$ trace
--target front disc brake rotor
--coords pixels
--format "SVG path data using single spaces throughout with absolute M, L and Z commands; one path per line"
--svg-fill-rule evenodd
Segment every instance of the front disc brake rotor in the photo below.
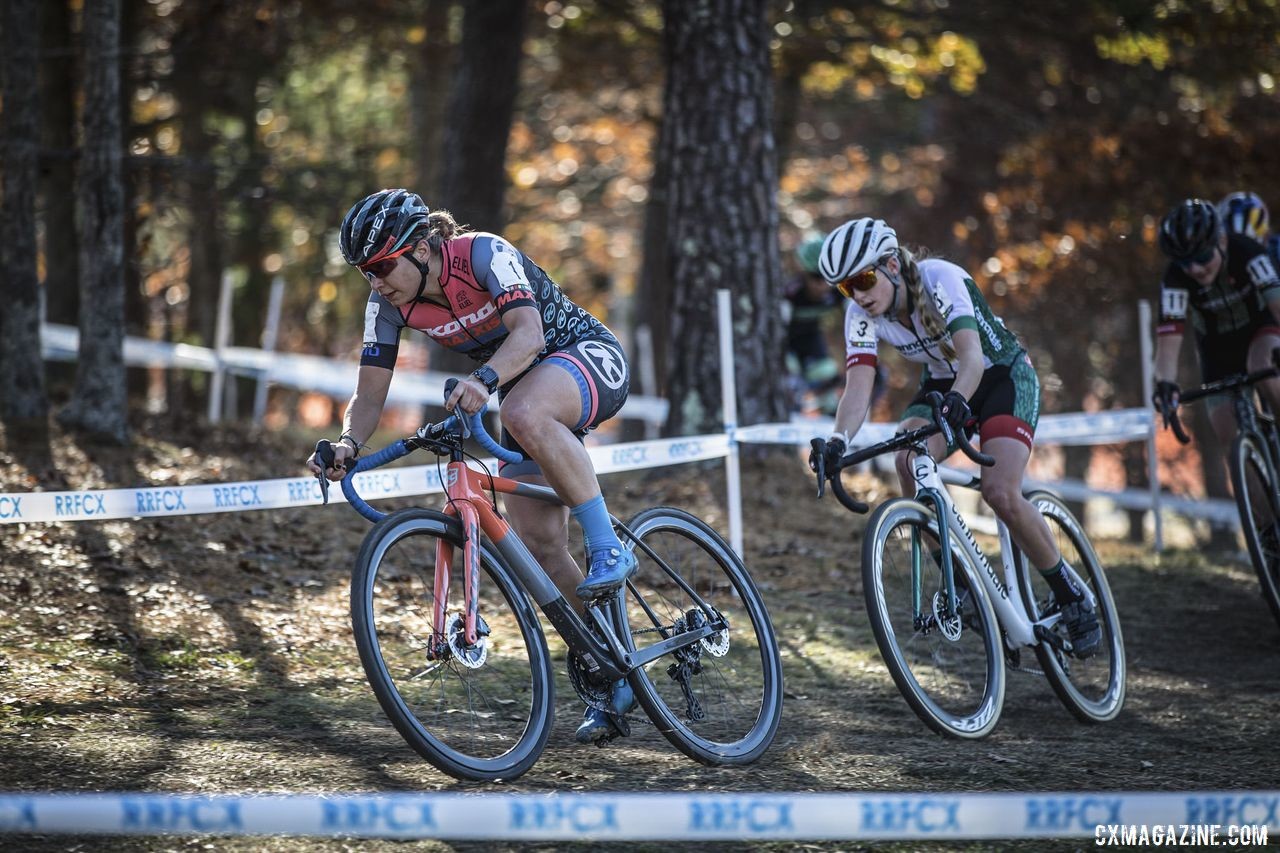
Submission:
M 477 669 L 484 665 L 487 658 L 489 629 L 483 618 L 477 614 L 476 621 L 477 642 L 473 645 L 467 645 L 465 637 L 465 618 L 461 612 L 454 612 L 446 619 L 445 634 L 449 648 L 455 659 L 468 668 Z

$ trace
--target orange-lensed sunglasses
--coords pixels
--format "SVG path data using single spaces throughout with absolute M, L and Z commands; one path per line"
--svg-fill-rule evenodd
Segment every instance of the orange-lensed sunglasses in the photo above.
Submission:
M 836 288 L 845 298 L 853 298 L 853 292 L 866 292 L 875 286 L 877 279 L 877 271 L 878 267 L 873 265 L 837 283 Z
M 372 279 L 373 277 L 384 279 L 393 271 L 397 264 L 399 257 L 409 252 L 413 247 L 412 243 L 388 255 L 359 266 L 358 268 L 366 277 Z

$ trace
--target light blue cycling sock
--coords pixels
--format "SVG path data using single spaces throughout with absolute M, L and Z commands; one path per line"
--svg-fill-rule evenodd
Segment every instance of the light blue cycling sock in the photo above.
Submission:
M 607 547 L 615 547 L 621 549 L 621 544 L 613 529 L 605 502 L 602 495 L 598 495 L 594 498 L 571 508 L 571 514 L 583 529 L 585 543 L 588 556 L 596 549 Z

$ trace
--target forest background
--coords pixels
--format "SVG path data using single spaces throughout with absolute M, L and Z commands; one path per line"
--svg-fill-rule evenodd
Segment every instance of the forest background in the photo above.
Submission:
M 349 204 L 380 186 L 410 186 L 475 229 L 502 232 L 632 346 L 642 326 L 655 338 L 656 386 L 633 390 L 670 399 L 669 433 L 719 429 L 719 383 L 711 293 L 721 286 L 734 292 L 741 422 L 784 419 L 781 295 L 798 241 L 859 214 L 886 218 L 908 244 L 924 246 L 968 268 L 998 314 L 1025 340 L 1042 379 L 1046 413 L 1142 405 L 1136 301 L 1156 298 L 1162 265 L 1153 239 L 1161 214 L 1181 198 L 1250 189 L 1280 204 L 1279 4 L 1273 0 L 1090 0 L 1035 2 L 752 0 L 550 0 L 6 0 L 0 26 L 3 77 L 0 251 L 0 418 L 39 437 L 53 411 L 64 425 L 128 443 L 130 393 L 180 423 L 203 411 L 207 377 L 172 370 L 159 390 L 119 359 L 122 334 L 209 346 L 223 272 L 235 279 L 234 345 L 258 346 L 272 277 L 287 282 L 278 349 L 356 358 L 368 285 L 340 262 L 335 230 Z M 39 354 L 39 318 L 81 326 L 79 365 L 44 365 Z M 1185 490 L 1227 493 L 1219 465 L 1171 472 Z M 1146 475 L 1141 446 L 1105 450 L 1136 484 Z M 286 422 L 298 414 L 299 392 L 276 389 L 268 421 Z M 1064 474 L 1079 476 L 1092 458 L 1088 450 L 1066 454 Z M 462 367 L 424 346 L 418 360 L 440 370 Z M 893 395 L 909 394 L 915 373 L 896 372 Z

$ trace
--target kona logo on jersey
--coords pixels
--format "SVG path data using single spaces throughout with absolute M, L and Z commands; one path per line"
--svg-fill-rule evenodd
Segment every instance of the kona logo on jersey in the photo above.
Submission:
M 493 303 L 485 303 L 477 311 L 463 315 L 448 323 L 438 326 L 431 327 L 425 331 L 433 338 L 443 338 L 456 335 L 465 328 L 469 328 L 477 325 L 497 311 L 497 305 Z
M 580 353 L 591 362 L 599 376 L 610 389 L 616 390 L 627 382 L 627 368 L 619 350 L 612 346 L 599 341 L 587 341 L 580 344 L 577 348 Z

